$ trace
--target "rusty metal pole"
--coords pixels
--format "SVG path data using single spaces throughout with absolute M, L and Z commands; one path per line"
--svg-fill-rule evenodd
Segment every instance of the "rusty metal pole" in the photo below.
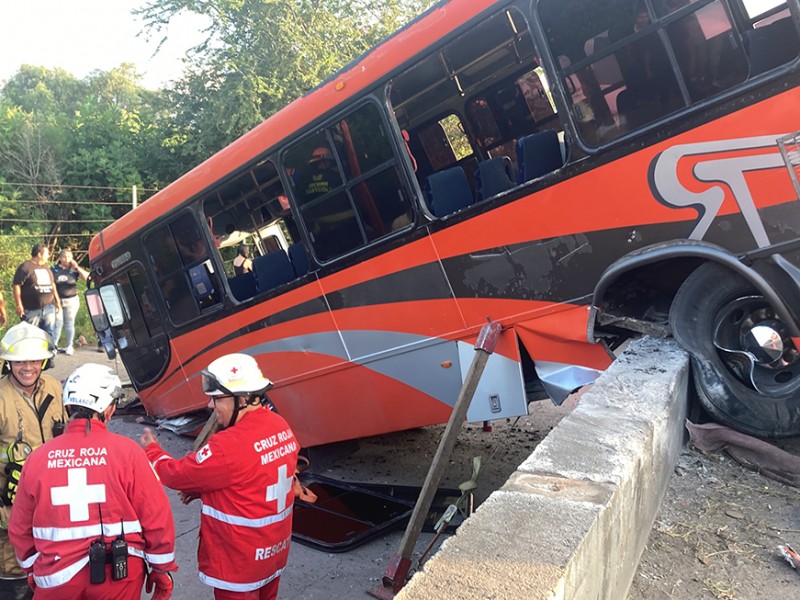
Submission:
M 369 590 L 368 593 L 383 600 L 391 599 L 405 584 L 410 570 L 412 553 L 421 531 L 461 427 L 465 419 L 467 411 L 489 357 L 493 352 L 501 331 L 500 323 L 490 321 L 481 328 L 475 347 L 476 351 L 435 454 L 398 551 L 391 557 L 380 586 Z
M 194 441 L 192 445 L 192 451 L 196 452 L 199 448 L 205 444 L 211 436 L 220 428 L 216 418 L 216 413 L 212 412 L 210 416 Z

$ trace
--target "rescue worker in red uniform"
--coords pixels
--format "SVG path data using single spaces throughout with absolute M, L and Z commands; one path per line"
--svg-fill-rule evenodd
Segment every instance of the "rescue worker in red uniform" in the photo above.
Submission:
M 287 422 L 280 416 L 262 405 L 263 394 L 272 384 L 263 376 L 254 357 L 242 354 L 229 354 L 214 360 L 202 374 L 203 391 L 211 397 L 209 403 L 222 430 L 214 434 L 205 445 L 181 459 L 174 459 L 160 447 L 152 432 L 147 428 L 139 440 L 163 484 L 182 492 L 185 503 L 200 496 L 202 503 L 198 560 L 200 581 L 214 588 L 215 600 L 271 600 L 276 598 L 280 576 L 286 565 L 292 531 L 293 481 L 299 446 Z
M 20 564 L 29 575 L 29 582 L 35 590 L 33 599 L 139 600 L 146 577 L 148 593 L 155 587 L 154 600 L 166 600 L 171 596 L 172 580 L 169 571 L 177 569 L 174 556 L 174 524 L 168 499 L 142 451 L 134 441 L 107 430 L 106 422 L 111 418 L 122 395 L 120 380 L 108 366 L 87 364 L 76 369 L 65 382 L 62 398 L 70 418 L 65 433 L 35 450 L 25 461 L 9 524 L 9 536 Z

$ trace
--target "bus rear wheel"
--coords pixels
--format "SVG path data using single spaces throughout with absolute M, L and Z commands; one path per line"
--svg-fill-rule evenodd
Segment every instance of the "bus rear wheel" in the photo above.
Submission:
M 694 381 L 700 403 L 715 419 L 740 431 L 760 437 L 776 438 L 800 435 L 800 355 L 792 343 L 787 328 L 766 300 L 746 280 L 718 264 L 708 263 L 701 266 L 687 278 L 676 295 L 670 310 L 670 321 L 675 339 L 691 354 Z

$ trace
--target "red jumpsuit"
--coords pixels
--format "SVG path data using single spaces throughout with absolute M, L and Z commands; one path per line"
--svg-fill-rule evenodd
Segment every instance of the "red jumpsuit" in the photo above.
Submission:
M 217 594 L 217 597 L 275 597 L 278 579 L 287 561 L 292 528 L 293 482 L 299 445 L 286 421 L 280 416 L 264 408 L 244 413 L 235 425 L 213 435 L 205 446 L 181 459 L 174 459 L 155 443 L 148 446 L 146 452 L 162 482 L 170 488 L 201 494 L 202 506 L 198 555 L 199 577 L 206 585 L 242 595 Z
M 177 570 L 174 555 L 174 524 L 168 499 L 141 449 L 134 441 L 108 431 L 104 422 L 93 419 L 88 435 L 86 418 L 70 421 L 65 433 L 36 449 L 25 462 L 9 523 L 9 536 L 21 565 L 29 574 L 32 570 L 37 587 L 35 599 L 140 599 L 145 574 L 144 562 L 159 570 Z M 89 584 L 89 544 L 100 538 L 102 529 L 107 549 L 122 530 L 128 546 L 128 578 L 117 581 L 111 581 L 110 565 L 106 565 L 106 583 Z

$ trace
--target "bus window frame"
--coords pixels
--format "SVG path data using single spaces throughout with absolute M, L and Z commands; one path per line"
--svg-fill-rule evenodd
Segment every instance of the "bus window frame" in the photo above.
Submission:
M 202 208 L 202 194 L 191 199 L 184 205 L 156 223 L 141 235 L 141 245 L 143 257 L 147 265 L 144 272 L 149 273 L 151 286 L 156 291 L 156 301 L 160 304 L 172 327 L 179 330 L 200 320 L 215 312 L 222 310 L 226 303 L 225 298 L 229 296 L 219 274 L 224 272 L 224 263 L 205 222 L 199 217 L 204 214 Z M 208 253 L 201 261 L 198 257 L 186 263 L 170 227 L 186 214 L 190 214 L 198 231 L 204 242 Z M 159 280 L 147 242 L 150 237 L 166 227 L 173 240 L 181 269 L 168 272 Z M 178 276 L 182 274 L 186 288 L 192 301 L 197 306 L 197 315 L 179 322 L 174 319 L 161 285 L 162 281 Z M 211 275 L 216 275 L 218 285 L 215 289 L 221 298 L 212 305 L 204 308 L 201 307 L 193 289 L 193 285 L 189 271 L 205 264 L 209 261 L 215 270 Z
M 145 260 L 134 259 L 104 278 L 104 282 L 94 289 L 86 291 L 86 296 L 91 292 L 96 292 L 103 312 L 103 316 L 108 322 L 108 327 L 104 329 L 96 329 L 102 340 L 103 334 L 108 335 L 120 352 L 135 350 L 142 346 L 155 350 L 160 347 L 169 350 L 170 344 L 170 337 L 162 323 L 160 331 L 152 333 L 148 324 L 147 314 L 136 295 L 137 289 L 132 285 L 130 273 L 137 268 L 151 288 L 153 282 L 148 272 Z M 103 293 L 104 288 L 110 290 L 119 308 L 123 320 L 121 324 L 112 324 Z M 138 372 L 129 374 L 137 385 L 148 386 L 162 375 L 168 366 L 168 359 L 161 362 L 157 371 L 152 372 L 148 379 L 137 379 Z M 132 292 L 132 302 L 136 304 L 134 310 L 129 305 L 129 300 L 122 290 L 127 286 Z M 131 314 L 132 310 L 137 311 L 136 319 L 142 319 L 141 327 L 137 327 Z M 146 340 L 137 337 L 137 331 L 146 334 Z M 143 259 L 146 254 L 142 245 Z M 128 281 L 123 283 L 123 278 Z
M 296 220 L 312 260 L 322 267 L 326 267 L 353 255 L 397 237 L 415 226 L 420 208 L 427 214 L 422 192 L 413 174 L 401 132 L 393 113 L 388 105 L 387 85 L 377 87 L 331 114 L 324 120 L 316 123 L 301 133 L 284 141 L 281 147 L 271 153 L 275 164 L 280 166 L 280 175 Z M 340 160 L 338 152 L 333 152 L 339 175 L 345 177 L 340 185 L 326 194 L 310 201 L 315 203 L 342 193 L 346 193 L 356 214 L 359 227 L 367 242 L 327 260 L 322 260 L 317 256 L 311 234 L 308 229 L 300 207 L 311 204 L 299 202 L 297 187 L 285 171 L 289 166 L 286 160 L 287 153 L 322 132 L 331 149 L 335 146 L 330 131 L 332 127 L 351 116 L 366 105 L 376 106 L 378 116 L 386 134 L 392 158 L 351 179 L 347 179 L 347 173 Z M 355 200 L 350 190 L 357 185 L 365 182 L 373 175 L 392 168 L 393 164 L 400 184 L 400 190 L 405 196 L 414 214 L 409 223 L 371 240 L 363 231 L 363 223 Z
M 552 50 L 545 32 L 539 6 L 544 0 L 533 0 L 531 7 L 531 33 L 546 74 L 553 74 L 548 79 L 552 95 L 562 117 L 562 124 L 570 145 L 579 147 L 585 155 L 603 154 L 618 146 L 628 144 L 633 139 L 678 122 L 678 127 L 686 126 L 692 115 L 704 112 L 714 106 L 724 104 L 734 97 L 740 96 L 770 80 L 781 78 L 791 71 L 797 69 L 800 56 L 791 61 L 758 74 L 717 93 L 666 114 L 642 126 L 633 128 L 606 142 L 590 145 L 583 139 L 564 80 L 581 69 L 600 60 L 592 55 L 569 65 L 569 74 L 565 74 Z M 762 19 L 788 9 L 796 27 L 800 19 L 800 14 L 791 8 L 798 5 L 792 0 L 787 0 L 784 4 L 754 18 L 749 18 L 743 3 L 738 0 L 721 0 L 730 18 L 739 43 L 742 44 L 742 18 L 751 26 Z M 668 15 L 659 17 L 635 36 L 643 37 L 654 32 L 665 35 L 669 25 L 712 4 L 715 0 L 698 0 Z M 673 53 L 671 43 L 666 43 L 673 73 L 682 81 L 682 74 Z M 609 55 L 628 44 L 632 35 L 603 49 L 604 55 Z
M 488 101 L 489 96 L 495 94 L 509 82 L 518 87 L 520 78 L 529 73 L 535 74 L 543 88 L 547 89 L 547 84 L 541 79 L 545 78 L 537 72 L 539 66 L 529 69 L 522 65 L 505 79 L 496 82 L 480 91 L 476 92 L 470 96 L 465 97 L 464 106 L 466 115 L 470 115 L 470 109 L 478 99 L 487 100 L 487 109 L 492 118 L 497 125 L 500 134 L 498 138 L 486 144 L 481 144 L 473 131 L 470 135 L 478 145 L 478 152 L 483 156 L 483 160 L 492 156 L 492 152 L 497 148 L 507 144 L 512 140 L 518 139 L 528 134 L 550 128 L 551 122 L 561 124 L 561 116 L 557 106 L 553 106 L 553 113 L 538 121 L 531 110 L 530 115 L 534 127 L 516 131 L 507 124 L 498 121 L 494 103 Z M 474 118 L 470 117 L 464 120 L 469 129 L 473 127 Z

